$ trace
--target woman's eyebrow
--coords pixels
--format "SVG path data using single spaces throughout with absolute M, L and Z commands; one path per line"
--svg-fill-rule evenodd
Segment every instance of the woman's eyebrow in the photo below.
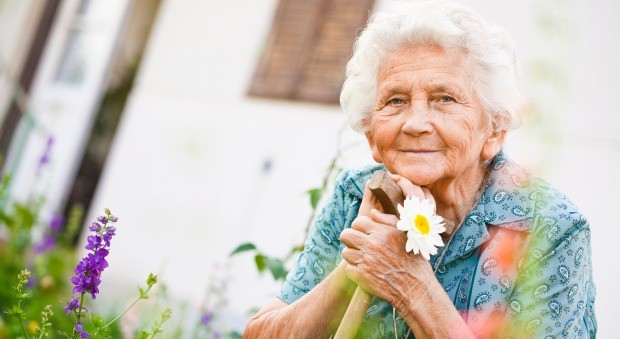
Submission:
M 459 83 L 451 81 L 446 82 L 444 81 L 434 81 L 424 86 L 424 90 L 428 92 L 446 92 L 451 93 L 464 94 L 464 89 Z
M 400 94 L 407 94 L 411 92 L 411 88 L 406 86 L 404 86 L 401 84 L 389 84 L 385 86 L 383 86 L 379 89 L 379 93 L 378 98 L 383 99 L 384 99 L 393 95 Z

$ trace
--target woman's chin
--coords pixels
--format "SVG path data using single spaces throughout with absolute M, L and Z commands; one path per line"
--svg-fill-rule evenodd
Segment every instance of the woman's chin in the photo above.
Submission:
M 416 185 L 421 186 L 427 186 L 435 182 L 441 178 L 437 175 L 437 171 L 431 171 L 427 168 L 417 168 L 409 168 L 402 170 L 396 170 L 396 174 L 397 174 L 407 179 Z

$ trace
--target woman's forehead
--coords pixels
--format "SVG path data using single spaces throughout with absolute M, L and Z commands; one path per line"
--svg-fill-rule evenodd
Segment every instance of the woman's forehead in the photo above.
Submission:
M 377 73 L 377 83 L 379 88 L 384 87 L 387 85 L 394 86 L 396 82 L 414 82 L 409 85 L 413 85 L 422 82 L 427 86 L 437 87 L 451 85 L 459 85 L 462 87 L 471 87 L 463 85 L 471 80 L 472 68 L 466 53 L 461 51 L 450 51 L 434 45 L 407 45 L 387 55 L 381 63 Z
M 377 79 L 379 88 L 398 86 L 417 86 L 424 85 L 424 87 L 450 87 L 457 86 L 462 87 L 467 80 L 468 82 L 470 72 L 467 68 L 468 63 L 464 62 L 466 58 L 463 53 L 452 53 L 441 50 L 433 49 L 417 49 L 415 50 L 408 49 L 397 51 L 388 56 L 382 64 L 377 75 Z

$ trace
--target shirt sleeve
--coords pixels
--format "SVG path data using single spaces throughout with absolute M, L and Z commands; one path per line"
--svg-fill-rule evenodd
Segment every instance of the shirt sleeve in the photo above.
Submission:
M 508 324 L 506 337 L 549 338 L 595 338 L 597 326 L 594 311 L 595 286 L 592 281 L 590 231 L 587 220 L 577 212 L 568 212 L 556 218 L 539 217 L 539 225 L 531 238 L 527 253 L 519 269 L 519 277 L 508 305 Z
M 349 227 L 351 221 L 350 218 L 357 214 L 359 208 L 357 199 L 345 192 L 343 188 L 344 182 L 348 176 L 348 171 L 344 171 L 337 179 L 333 193 L 316 218 L 304 245 L 304 249 L 298 257 L 295 265 L 288 274 L 278 296 L 283 301 L 290 304 L 302 297 L 329 275 L 341 261 L 341 243 L 339 239 L 340 234 L 345 227 Z

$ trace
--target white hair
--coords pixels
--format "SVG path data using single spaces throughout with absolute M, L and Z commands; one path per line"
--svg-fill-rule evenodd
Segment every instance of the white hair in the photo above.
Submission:
M 341 106 L 349 116 L 350 122 L 354 130 L 366 132 L 375 103 L 377 92 L 377 77 L 380 65 L 387 55 L 407 45 L 436 45 L 447 51 L 461 51 L 465 53 L 473 68 L 472 87 L 482 103 L 485 111 L 492 119 L 495 130 L 507 130 L 517 126 L 522 103 L 517 72 L 517 62 L 511 41 L 502 28 L 487 24 L 477 13 L 457 1 L 427 1 L 398 2 L 372 15 L 366 27 L 355 43 L 353 54 L 346 67 L 346 76 L 340 97 Z

